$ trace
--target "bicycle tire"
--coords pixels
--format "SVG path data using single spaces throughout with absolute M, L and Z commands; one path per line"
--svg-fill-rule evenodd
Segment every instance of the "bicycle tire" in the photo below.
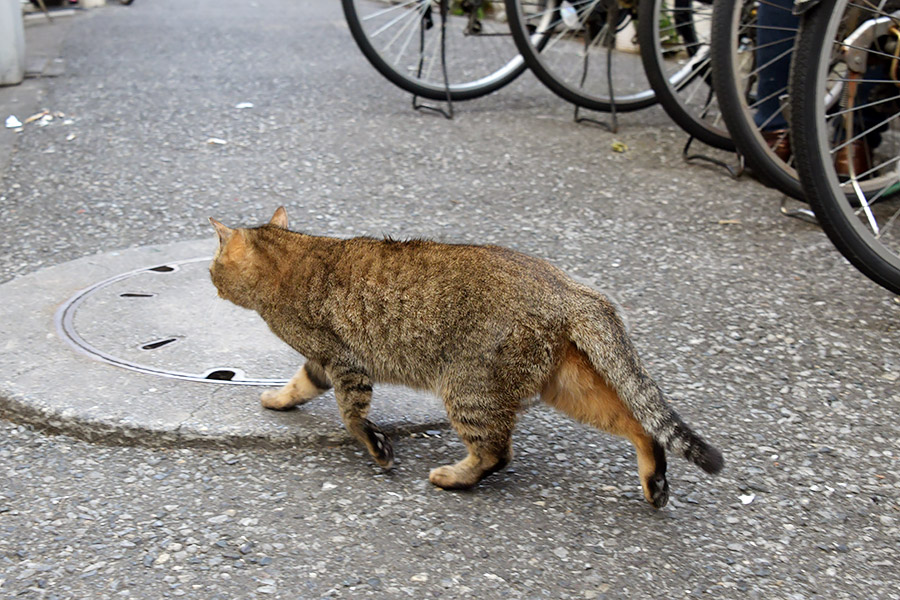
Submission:
M 755 0 L 718 0 L 714 3 L 711 40 L 712 68 L 712 79 L 722 116 L 734 144 L 743 156 L 751 171 L 766 184 L 796 199 L 806 200 L 791 156 L 787 161 L 781 159 L 765 140 L 761 129 L 754 120 L 756 99 L 752 76 L 758 69 L 754 68 L 745 73 L 744 65 L 747 60 L 754 64 L 755 41 L 750 45 L 743 37 L 747 34 L 754 35 L 755 21 L 748 7 L 758 4 Z
M 639 0 L 638 37 L 644 70 L 659 102 L 672 120 L 693 137 L 711 146 L 728 151 L 734 151 L 734 144 L 722 119 L 711 83 L 711 75 L 709 39 L 702 32 L 706 27 L 695 27 L 699 22 L 711 19 L 711 3 L 688 0 L 676 0 L 670 9 L 666 0 Z
M 465 15 L 446 14 L 445 61 L 448 77 L 445 83 L 440 55 L 441 6 L 449 6 L 449 2 L 434 0 L 401 0 L 396 3 L 371 0 L 342 0 L 342 8 L 353 39 L 370 64 L 383 76 L 402 89 L 412 94 L 433 100 L 469 100 L 495 92 L 517 78 L 527 68 L 505 26 L 496 16 L 476 19 L 479 27 L 488 29 L 473 33 Z M 481 6 L 484 15 L 503 4 L 495 0 L 485 0 Z M 399 48 L 390 48 L 399 41 Z M 394 50 L 399 50 L 393 59 Z
M 855 167 L 848 167 L 846 178 L 840 176 L 835 158 L 846 138 L 853 138 L 857 120 L 865 121 L 865 107 L 875 108 L 875 104 L 855 104 L 863 95 L 862 84 L 850 87 L 856 76 L 842 52 L 849 48 L 869 48 L 868 42 L 859 41 L 845 44 L 848 34 L 840 29 L 843 19 L 851 15 L 851 10 L 869 11 L 868 5 L 857 4 L 849 0 L 824 0 L 803 16 L 791 75 L 793 127 L 799 173 L 811 207 L 826 234 L 843 256 L 867 277 L 896 294 L 900 294 L 900 231 L 892 230 L 900 215 L 900 180 L 896 164 L 900 156 L 900 143 L 891 140 L 900 135 L 900 103 L 893 102 L 889 107 L 883 140 L 872 153 L 872 167 L 857 175 Z M 881 82 L 877 77 L 866 74 L 872 88 L 865 96 L 870 97 Z M 895 72 L 887 82 L 893 92 L 898 84 Z M 873 19 L 864 19 L 852 33 L 863 30 Z M 837 107 L 830 106 L 828 96 L 840 98 Z M 896 12 L 892 25 L 900 27 L 900 11 Z M 879 56 L 873 53 L 871 60 L 871 65 L 878 65 Z M 879 166 L 875 164 L 881 156 L 891 157 Z M 861 139 L 866 140 L 869 130 L 865 128 Z
M 605 47 L 596 41 L 612 29 L 604 22 L 594 36 L 591 32 L 600 22 L 593 9 L 597 7 L 599 0 L 572 0 L 579 4 L 578 9 L 566 0 L 506 0 L 506 11 L 511 33 L 518 49 L 528 67 L 545 86 L 561 98 L 578 106 L 596 111 L 611 112 L 614 100 L 616 112 L 627 112 L 645 108 L 656 103 L 655 93 L 643 74 L 639 56 L 621 51 L 611 53 L 610 58 L 614 67 L 608 71 L 622 72 L 626 75 L 613 81 L 612 93 L 608 85 L 608 75 Z M 567 26 L 564 17 L 567 10 L 572 10 L 566 18 L 572 24 Z M 617 89 L 621 90 L 623 85 L 628 91 L 621 95 Z M 585 46 L 590 50 L 586 53 L 581 52 Z

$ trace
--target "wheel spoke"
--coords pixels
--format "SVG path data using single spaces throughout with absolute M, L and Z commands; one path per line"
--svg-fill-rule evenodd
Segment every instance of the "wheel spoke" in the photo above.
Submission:
M 420 0 L 412 0 L 389 7 L 380 11 L 377 11 L 362 18 L 361 21 L 364 22 L 379 18 L 385 15 L 398 10 L 402 10 L 411 5 L 422 2 Z M 374 38 L 377 34 L 373 34 Z
M 416 11 L 410 11 L 399 15 L 370 34 L 369 37 L 373 39 L 376 38 L 404 19 L 408 19 L 408 23 L 401 28 L 401 32 L 411 23 L 416 22 L 416 16 L 421 15 L 422 12 L 417 13 Z M 391 40 L 396 39 L 397 35 Z M 389 47 L 391 42 L 387 43 Z

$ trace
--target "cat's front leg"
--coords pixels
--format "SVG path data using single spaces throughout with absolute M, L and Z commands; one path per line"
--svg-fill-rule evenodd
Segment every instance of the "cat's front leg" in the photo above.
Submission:
M 329 375 L 334 383 L 335 395 L 342 418 L 348 431 L 364 444 L 376 462 L 385 469 L 391 468 L 393 461 L 393 450 L 389 438 L 373 423 L 366 418 L 370 407 L 372 391 L 372 382 L 368 375 L 357 368 L 336 365 L 329 367 Z
M 286 410 L 306 402 L 320 395 L 331 388 L 331 383 L 323 367 L 315 361 L 307 361 L 287 384 L 278 390 L 269 390 L 261 393 L 261 403 L 264 408 L 275 410 Z

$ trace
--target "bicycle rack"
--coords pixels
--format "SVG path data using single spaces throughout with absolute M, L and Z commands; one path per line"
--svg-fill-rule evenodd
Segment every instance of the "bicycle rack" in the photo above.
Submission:
M 445 39 L 447 15 L 449 10 L 449 0 L 441 0 L 440 5 L 441 31 L 440 43 L 441 65 L 446 94 L 447 110 L 445 110 L 441 107 L 418 102 L 419 96 L 414 94 L 412 98 L 412 108 L 415 110 L 425 110 L 435 112 L 442 115 L 446 118 L 452 120 L 454 115 L 453 104 L 449 86 L 449 80 L 446 63 L 445 43 Z M 427 12 L 420 21 L 420 34 L 419 38 L 420 44 L 419 55 L 419 59 L 416 76 L 420 78 L 422 70 L 424 57 L 424 35 L 426 22 L 430 19 L 430 6 Z

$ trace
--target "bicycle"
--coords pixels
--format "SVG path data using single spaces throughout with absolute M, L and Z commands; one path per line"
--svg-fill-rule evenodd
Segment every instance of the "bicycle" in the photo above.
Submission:
M 519 51 L 532 72 L 554 93 L 579 107 L 605 112 L 626 112 L 646 108 L 659 101 L 672 119 L 692 135 L 711 145 L 731 149 L 731 142 L 719 116 L 709 83 L 708 25 L 710 9 L 708 1 L 672 0 L 672 7 L 664 0 L 505 0 L 510 29 Z
M 502 18 L 503 2 L 492 0 L 342 0 L 342 8 L 352 36 L 369 62 L 386 78 L 415 97 L 437 100 L 458 101 L 472 99 L 494 92 L 517 78 L 526 68 Z
M 805 197 L 795 166 L 795 160 L 791 147 L 791 124 L 785 109 L 789 103 L 788 71 L 798 26 L 797 19 L 791 18 L 792 0 L 716 0 L 713 8 L 711 46 L 713 83 L 724 122 L 736 146 L 750 170 L 765 183 L 787 195 L 801 200 Z M 776 76 L 768 75 L 774 69 Z
M 865 2 L 858 0 L 819 0 L 803 15 L 791 73 L 791 94 L 792 133 L 798 172 L 809 203 L 823 229 L 840 252 L 866 276 L 896 294 L 900 294 L 900 103 L 900 1 Z
M 640 0 L 638 14 L 638 33 L 642 62 L 647 78 L 659 101 L 670 117 L 686 132 L 710 146 L 729 151 L 734 151 L 734 144 L 724 121 L 720 104 L 712 84 L 712 58 L 710 34 L 713 8 L 713 0 Z

